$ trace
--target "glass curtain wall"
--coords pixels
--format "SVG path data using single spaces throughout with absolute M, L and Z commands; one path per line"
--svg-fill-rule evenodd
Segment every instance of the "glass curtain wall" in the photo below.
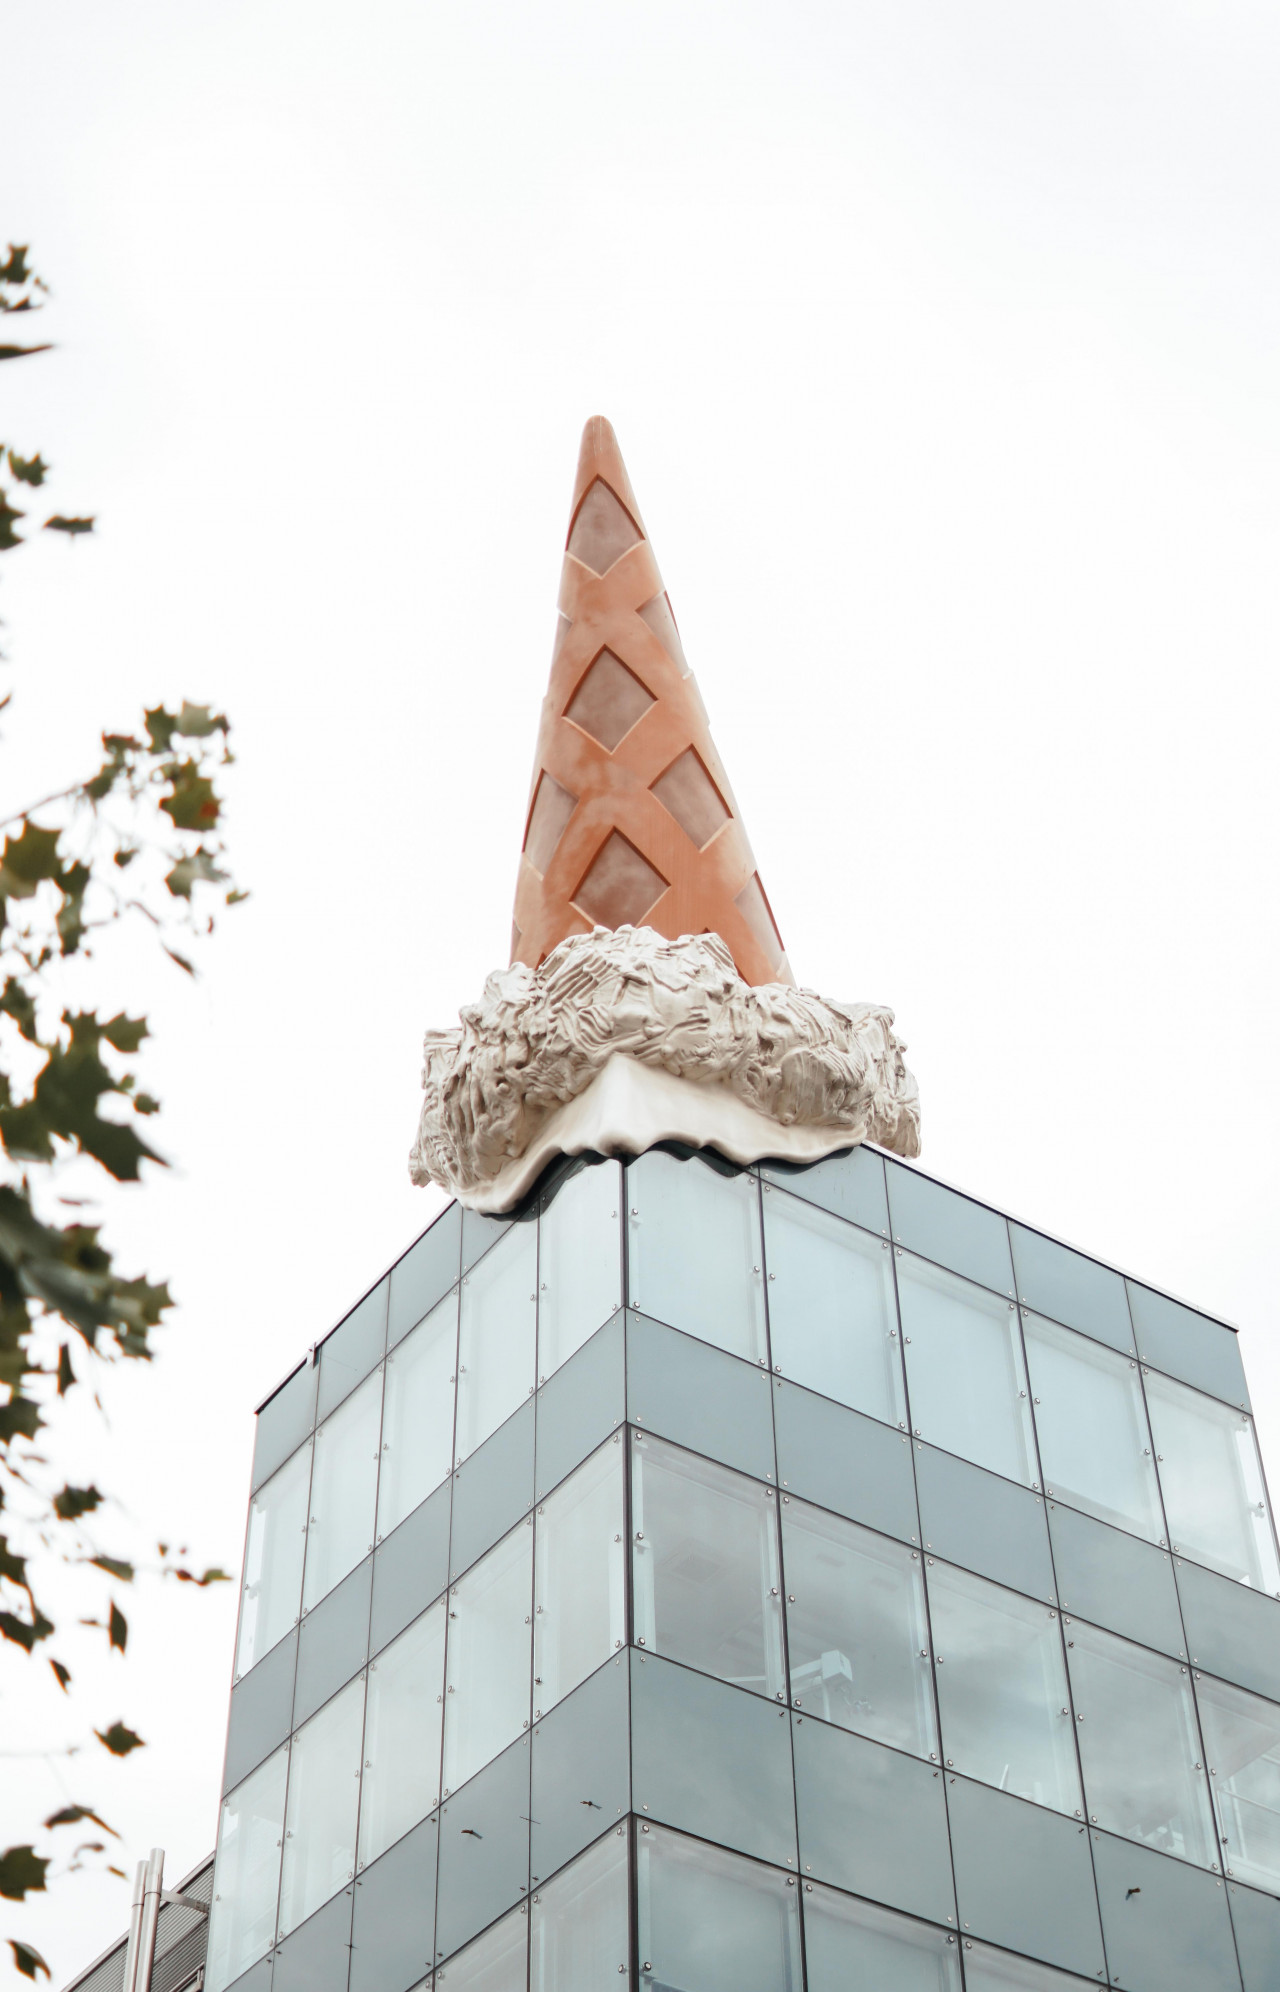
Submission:
M 303 1609 L 309 1611 L 374 1548 L 383 1371 L 379 1367 L 316 1431 L 303 1592 Z
M 698 1161 L 683 1162 L 654 1149 L 629 1165 L 627 1175 L 630 1304 L 646 1314 L 753 1362 L 764 1362 L 766 1354 L 759 1183 L 752 1174 L 726 1175 Z
M 535 1518 L 534 1719 L 548 1711 L 626 1642 L 623 1447 L 620 1435 L 601 1448 L 540 1505 Z
M 250 1505 L 236 1661 L 236 1678 L 248 1672 L 298 1621 L 300 1610 L 313 1446 L 309 1440 L 254 1496 Z
M 891 1255 L 888 1243 L 768 1184 L 763 1199 L 769 1322 L 773 1366 L 786 1378 L 895 1426 L 905 1424 L 905 1402 Z

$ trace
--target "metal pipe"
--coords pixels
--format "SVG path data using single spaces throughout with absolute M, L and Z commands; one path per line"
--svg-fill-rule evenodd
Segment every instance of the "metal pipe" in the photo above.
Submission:
M 143 1897 L 134 1980 L 128 1992 L 150 1992 L 163 1885 L 164 1849 L 152 1849 L 144 1871 Z
M 122 1992 L 136 1992 L 138 1953 L 142 1921 L 147 1863 L 138 1862 L 135 1872 L 131 1911 L 122 1987 Z

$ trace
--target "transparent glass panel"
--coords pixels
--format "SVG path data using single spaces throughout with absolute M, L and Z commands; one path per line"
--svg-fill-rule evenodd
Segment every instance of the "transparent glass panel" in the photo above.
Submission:
M 633 1575 L 637 1642 L 667 1657 L 757 1692 L 781 1697 L 785 1687 L 782 1658 L 782 1614 L 774 1492 L 740 1475 L 656 1440 L 637 1436 L 633 1442 Z
M 1189 1675 L 1177 1663 L 1078 1621 L 1070 1627 L 1069 1659 L 1089 1815 L 1100 1827 L 1207 1867 L 1217 1856 Z
M 1196 1691 L 1228 1872 L 1238 1879 L 1275 1894 L 1280 1892 L 1280 1705 L 1227 1684 L 1197 1675 Z
M 446 1614 L 445 1600 L 440 1600 L 418 1619 L 371 1663 L 368 1670 L 358 1854 L 360 1866 L 368 1865 L 434 1808 L 439 1798 Z
M 448 1599 L 449 1614 L 444 1743 L 444 1790 L 455 1791 L 529 1725 L 533 1530 L 528 1521 L 518 1526 L 451 1588 Z
M 974 1942 L 965 1949 L 965 1980 L 967 1992 L 1081 1992 L 1081 1988 L 1097 1983 Z
M 820 1885 L 804 1888 L 803 1905 L 808 1992 L 849 1992 L 850 1987 L 874 1988 L 874 1992 L 962 1992 L 956 1936 Z
M 992 1786 L 1064 1812 L 1075 1812 L 1081 1801 L 1059 1621 L 1055 1611 L 983 1579 L 930 1560 L 928 1579 L 943 1750 L 947 1765 Z
M 913 1430 L 927 1441 L 1027 1486 L 1039 1481 L 1016 1311 L 1008 1301 L 910 1254 L 896 1260 Z
M 374 1547 L 382 1388 L 381 1368 L 367 1379 L 316 1432 L 303 1596 L 304 1609 L 309 1610 Z
M 255 1494 L 250 1507 L 236 1664 L 236 1675 L 243 1675 L 293 1627 L 299 1617 L 312 1449 L 309 1441 Z
M 550 1709 L 625 1642 L 624 1451 L 620 1440 L 607 1443 L 539 1506 L 535 1521 L 534 1717 Z
M 281 1938 L 299 1926 L 318 1907 L 354 1877 L 364 1694 L 364 1678 L 357 1678 L 294 1735 L 291 1752 L 282 1875 L 279 1931 Z
M 1146 1371 L 1145 1387 L 1172 1547 L 1227 1576 L 1273 1594 L 1280 1592 L 1280 1576 L 1252 1420 L 1245 1414 L 1159 1374 Z
M 209 1928 L 206 1975 L 209 1992 L 221 1992 L 268 1950 L 274 1940 L 283 1835 L 288 1748 L 282 1747 L 222 1801 Z
M 533 1898 L 530 1992 L 592 1992 L 592 1988 L 612 1986 L 629 1966 L 628 1857 L 626 1832 L 616 1830 L 590 1848 Z
M 638 1918 L 642 1984 L 651 1992 L 802 1992 L 797 1882 L 768 1866 L 653 1826 L 638 1833 Z
M 525 1992 L 527 1951 L 528 1919 L 523 1907 L 510 1913 L 436 1971 L 435 1984 L 442 1987 L 447 1984 L 450 1992 Z
M 535 1384 L 537 1231 L 532 1223 L 515 1225 L 462 1279 L 455 1455 L 460 1464 L 528 1398 Z
M 386 1360 L 377 1531 L 384 1538 L 449 1475 L 453 1451 L 454 1382 L 457 1358 L 458 1295 L 456 1290 L 445 1297 L 405 1339 L 391 1351 Z
M 763 1199 L 772 1361 L 786 1377 L 892 1425 L 906 1420 L 891 1254 L 886 1241 L 861 1231 L 813 1205 L 769 1187 Z
M 654 1149 L 627 1167 L 630 1304 L 655 1318 L 751 1361 L 764 1360 L 766 1351 L 758 1182 L 753 1175 L 727 1177 L 696 1159 L 685 1163 Z
M 925 1758 L 937 1749 L 923 1576 L 920 1561 L 905 1546 L 794 1499 L 783 1504 L 783 1551 L 792 1701 L 814 1715 Z
M 1024 1316 L 1027 1355 L 1046 1491 L 1108 1522 L 1156 1542 L 1163 1540 L 1164 1529 L 1137 1364 L 1091 1340 L 1037 1317 Z
M 543 1382 L 585 1343 L 622 1304 L 621 1236 L 619 1218 L 623 1190 L 620 1164 L 609 1162 L 584 1168 L 561 1187 L 539 1218 L 538 1374 Z

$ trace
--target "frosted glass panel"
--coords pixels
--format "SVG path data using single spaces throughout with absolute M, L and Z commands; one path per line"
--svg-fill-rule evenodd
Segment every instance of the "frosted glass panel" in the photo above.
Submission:
M 528 1727 L 530 1706 L 533 1529 L 523 1522 L 452 1587 L 448 1597 L 448 1645 L 444 1743 L 444 1789 L 453 1792 Z
M 1172 1547 L 1229 1577 L 1274 1594 L 1280 1592 L 1280 1577 L 1252 1422 L 1247 1415 L 1168 1378 L 1146 1370 L 1145 1385 Z
M 982 1945 L 966 1945 L 965 1956 L 966 1992 L 1083 1992 L 1083 1988 L 1097 1983 Z
M 283 1938 L 354 1877 L 364 1691 L 364 1680 L 358 1677 L 295 1734 L 291 1749 L 280 1908 L 280 1934 Z
M 360 1866 L 369 1864 L 435 1807 L 439 1797 L 444 1676 L 446 1608 L 442 1599 L 412 1624 L 369 1665 L 358 1848 Z
M 805 1891 L 803 1903 L 808 1992 L 848 1992 L 855 1987 L 877 1992 L 960 1992 L 961 1981 L 955 1936 L 819 1885 Z
M 924 1440 L 1027 1486 L 1039 1481 L 1016 1310 L 1005 1300 L 925 1261 L 903 1253 L 896 1261 L 913 1430 Z
M 467 1457 L 532 1394 L 535 1379 L 537 1231 L 532 1223 L 517 1223 L 462 1279 L 456 1447 L 457 1461 Z
M 753 1175 L 725 1176 L 695 1159 L 684 1163 L 655 1149 L 629 1166 L 626 1177 L 629 1205 L 630 1303 L 650 1316 L 752 1361 L 764 1360 L 766 1351 L 758 1182 Z
M 797 1894 L 795 1882 L 769 1867 L 656 1827 L 637 1835 L 639 1948 L 642 1963 L 652 1964 L 642 1983 L 653 1992 L 802 1992 Z
M 208 1992 L 221 1992 L 266 1952 L 274 1941 L 283 1834 L 288 1749 L 283 1746 L 222 1802 L 210 1917 L 206 1973 Z
M 609 1162 L 584 1168 L 561 1187 L 540 1217 L 539 1269 L 538 1372 L 542 1381 L 560 1367 L 622 1304 L 622 1280 L 620 1212 L 623 1190 L 620 1164 Z
M 374 1546 L 383 1371 L 378 1369 L 361 1385 L 316 1433 L 303 1597 L 304 1610 L 311 1610 Z
M 526 1992 L 526 1976 L 528 1921 L 523 1908 L 512 1912 L 451 1959 L 434 1974 L 436 1987 L 448 1986 L 448 1992 Z
M 532 1911 L 530 1992 L 590 1992 L 612 1986 L 627 1970 L 629 1947 L 627 1836 L 615 1830 L 587 1851 L 535 1896 Z
M 535 1520 L 534 1709 L 535 1718 L 551 1708 L 625 1643 L 624 1450 L 620 1440 L 608 1442 L 539 1506 Z
M 245 1674 L 297 1621 L 300 1609 L 312 1448 L 310 1440 L 255 1494 L 250 1507 L 236 1667 L 237 1676 Z
M 1137 1364 L 1093 1341 L 1035 1316 L 1025 1316 L 1027 1355 L 1046 1492 L 1113 1524 L 1158 1543 L 1165 1535 Z
M 456 1291 L 447 1296 L 387 1357 L 377 1527 L 378 1536 L 386 1536 L 449 1475 L 453 1444 L 454 1384 L 457 1356 L 458 1295 Z
M 1227 1869 L 1236 1879 L 1273 1893 L 1280 1893 L 1280 1705 L 1221 1682 L 1198 1675 L 1196 1690 Z
M 906 1417 L 891 1255 L 886 1243 L 778 1189 L 766 1187 L 763 1200 L 772 1361 L 782 1374 L 811 1389 L 886 1422 L 899 1425 Z

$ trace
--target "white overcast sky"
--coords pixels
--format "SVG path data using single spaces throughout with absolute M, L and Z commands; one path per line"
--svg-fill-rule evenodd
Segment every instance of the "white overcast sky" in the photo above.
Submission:
M 0 789 L 4 810 L 92 767 L 96 736 L 160 697 L 218 701 L 237 728 L 232 851 L 253 898 L 212 942 L 198 989 L 144 961 L 113 964 L 110 994 L 151 1009 L 168 1178 L 111 1203 L 113 1234 L 129 1262 L 170 1276 L 183 1305 L 153 1371 L 112 1381 L 110 1432 L 84 1444 L 143 1532 L 238 1562 L 255 1403 L 404 1247 L 436 1206 L 406 1181 L 424 1026 L 449 1024 L 504 954 L 579 428 L 593 411 L 613 420 L 797 976 L 825 993 L 892 1003 L 924 1098 L 924 1167 L 1239 1323 L 1273 1475 L 1280 1479 L 1275 1014 L 1280 16 L 1245 0 L 643 0 L 363 0 L 50 0 L 5 18 L 0 233 L 31 244 L 55 289 L 56 356 L 5 370 L 2 435 L 55 461 L 58 506 L 100 514 L 98 538 L 9 557 L 2 594 L 14 689 Z M 125 1766 L 7 1767 L 0 1845 L 73 1789 L 123 1827 L 127 1863 L 161 1843 L 175 1878 L 212 1846 L 236 1600 L 164 1589 L 138 1598 L 128 1661 L 83 1661 L 80 1704 L 55 1708 L 4 1660 L 6 1749 L 47 1745 L 124 1714 L 151 1744 Z M 81 1879 L 22 1924 L 65 1977 L 124 1928 L 124 1887 Z

